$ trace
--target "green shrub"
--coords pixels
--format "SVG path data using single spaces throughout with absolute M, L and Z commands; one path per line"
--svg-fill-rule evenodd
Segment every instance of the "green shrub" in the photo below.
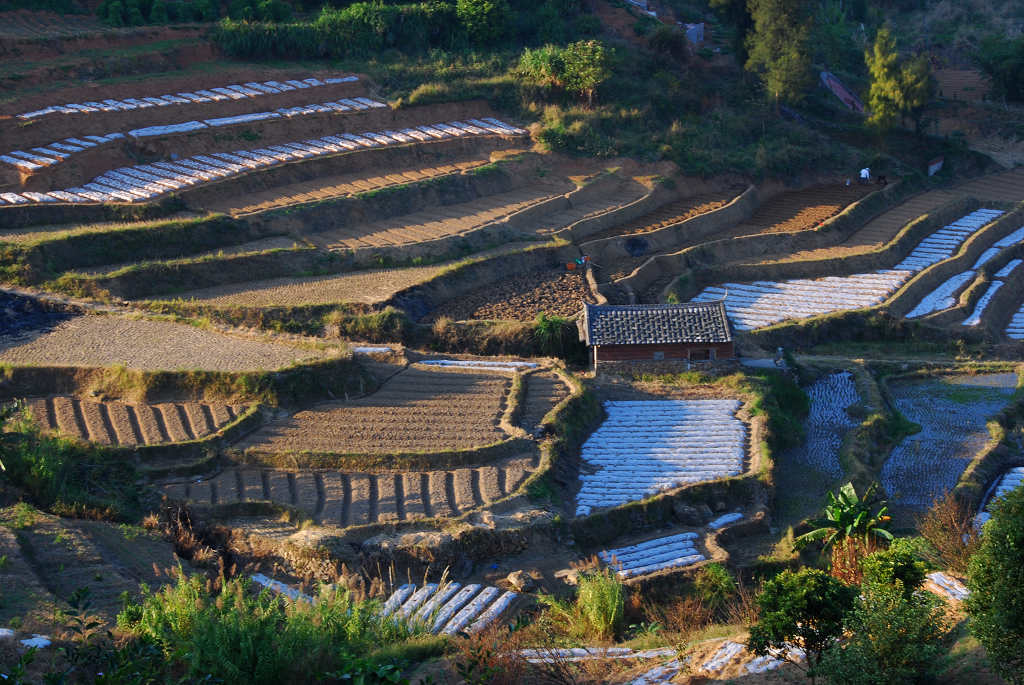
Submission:
M 457 0 L 456 7 L 457 16 L 467 33 L 472 43 L 479 46 L 492 45 L 501 41 L 508 35 L 511 21 L 511 10 L 506 0 Z
M 864 563 L 865 580 L 860 595 L 845 622 L 849 638 L 844 644 L 834 646 L 827 651 L 817 671 L 830 682 L 839 685 L 909 685 L 933 680 L 943 670 L 945 649 L 943 644 L 946 623 L 940 600 L 928 593 L 914 592 L 914 586 L 904 584 L 901 576 L 918 585 L 923 581 L 923 571 L 912 561 L 898 554 L 886 556 L 885 551 L 868 556 Z
M 578 583 L 577 608 L 586 629 L 586 634 L 601 639 L 611 639 L 619 632 L 623 622 L 625 592 L 623 584 L 615 572 L 608 568 L 594 573 L 581 575 Z
M 375 650 L 407 639 L 411 633 L 403 625 L 379 617 L 377 602 L 355 602 L 346 590 L 321 593 L 316 603 L 288 602 L 265 591 L 258 594 L 251 592 L 246 581 L 226 580 L 221 591 L 210 594 L 200 577 L 180 574 L 176 583 L 153 593 L 144 588 L 140 605 L 126 607 L 118 617 L 118 626 L 136 639 L 158 647 L 166 660 L 166 675 L 183 671 L 191 682 L 211 680 L 228 684 L 332 681 L 379 682 L 372 674 L 381 670 L 381 661 L 354 655 L 367 655 Z
M 730 597 L 737 592 L 737 584 L 727 569 L 719 563 L 713 563 L 706 566 L 699 571 L 694 580 L 694 588 L 699 598 L 703 601 L 705 605 L 714 610 L 720 609 Z
M 998 35 L 989 37 L 983 40 L 976 56 L 979 66 L 992 80 L 995 93 L 1011 101 L 1024 101 L 1024 37 L 1010 38 Z
M 760 610 L 759 622 L 751 627 L 748 648 L 757 655 L 764 655 L 776 650 L 784 651 L 795 645 L 806 652 L 808 674 L 814 677 L 824 652 L 835 644 L 843 633 L 843 622 L 858 592 L 818 569 L 804 568 L 796 572 L 787 570 L 766 583 L 757 600 Z
M 970 562 L 968 570 L 968 586 L 970 593 L 967 602 L 971 632 L 982 644 L 995 671 L 1004 679 L 1016 685 L 1024 684 L 1024 593 L 1020 592 L 1024 584 L 1024 488 L 1018 488 L 993 503 L 991 509 L 992 517 L 984 526 L 980 547 Z
M 909 551 L 892 548 L 872 553 L 862 560 L 863 585 L 882 585 L 897 586 L 901 588 L 908 599 L 913 594 L 924 584 L 926 567 Z

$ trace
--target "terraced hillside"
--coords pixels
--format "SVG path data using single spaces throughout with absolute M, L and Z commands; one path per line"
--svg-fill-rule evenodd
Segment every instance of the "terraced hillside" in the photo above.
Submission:
M 64 321 L 41 333 L 0 336 L 0 359 L 1 363 L 92 367 L 122 365 L 132 369 L 157 370 L 198 369 L 228 371 L 255 371 L 281 368 L 294 362 L 324 357 L 327 351 L 249 338 L 239 338 L 207 331 L 183 324 L 130 318 L 114 315 L 83 315 Z
M 587 240 L 595 240 L 617 236 L 641 234 L 667 227 L 719 208 L 727 204 L 743 191 L 743 187 L 735 186 L 719 192 L 703 193 L 668 203 L 649 213 L 632 220 L 588 236 Z
M 68 396 L 52 396 L 44 398 L 27 398 L 26 407 L 42 428 L 57 432 L 64 436 L 106 445 L 131 446 L 181 442 L 203 438 L 215 432 L 240 416 L 245 410 L 246 406 L 189 402 L 180 402 L 151 404 L 85 400 Z
M 169 498 L 209 505 L 248 501 L 269 501 L 303 511 L 318 523 L 342 527 L 434 517 L 452 517 L 486 505 L 515 492 L 538 464 L 536 455 L 523 455 L 498 461 L 488 466 L 440 471 L 419 471 L 400 473 L 359 473 L 336 471 L 291 472 L 232 467 L 210 480 L 170 483 L 161 489 Z
M 430 322 L 446 316 L 455 320 L 507 320 L 532 321 L 541 313 L 566 317 L 577 315 L 585 303 L 595 303 L 582 271 L 569 271 L 564 267 L 529 272 L 503 279 L 497 283 L 487 285 L 462 293 L 446 302 L 429 314 L 424 320 Z
M 259 453 L 384 454 L 464 449 L 494 443 L 506 437 L 499 425 L 511 384 L 510 376 L 494 373 L 414 367 L 398 373 L 376 392 L 364 398 L 351 401 L 323 403 L 284 419 L 266 425 L 243 440 L 237 447 Z
M 938 69 L 933 72 L 939 97 L 953 100 L 968 101 L 979 101 L 985 99 L 991 91 L 991 84 L 989 80 L 983 73 L 976 69 Z

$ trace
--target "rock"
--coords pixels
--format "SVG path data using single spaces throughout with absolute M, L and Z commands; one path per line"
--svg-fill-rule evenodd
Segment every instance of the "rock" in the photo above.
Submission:
M 677 501 L 673 503 L 673 512 L 677 521 L 685 525 L 694 526 L 702 526 L 712 515 L 711 508 L 704 504 L 694 506 Z
M 554 577 L 561 580 L 567 584 L 574 586 L 578 584 L 579 578 L 579 572 L 573 569 L 564 569 L 555 572 Z
M 515 591 L 520 592 L 529 592 L 535 588 L 535 584 L 532 578 L 523 570 L 518 570 L 509 574 L 506 579 Z

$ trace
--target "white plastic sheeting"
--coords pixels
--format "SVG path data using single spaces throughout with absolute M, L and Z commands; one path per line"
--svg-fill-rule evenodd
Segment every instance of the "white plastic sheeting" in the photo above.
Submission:
M 985 502 L 981 510 L 977 515 L 975 519 L 976 526 L 980 527 L 991 518 L 991 514 L 989 510 L 992 502 L 1002 497 L 1008 493 L 1024 484 L 1024 467 L 1016 467 L 1011 469 L 1001 477 Z
M 724 300 L 728 316 L 738 330 L 751 330 L 790 319 L 801 319 L 831 312 L 870 307 L 880 304 L 916 273 L 952 256 L 967 238 L 1002 214 L 1000 210 L 980 209 L 940 229 L 925 239 L 902 261 L 893 268 L 870 273 L 815 279 L 800 279 L 778 282 L 759 281 L 749 284 L 730 283 L 707 288 L 694 298 L 694 302 Z
M 599 557 L 603 562 L 616 569 L 619 576 L 625 578 L 643 575 L 666 569 L 690 566 L 706 559 L 696 548 L 698 534 L 690 532 L 655 539 L 634 545 L 600 552 Z
M 348 133 L 300 142 L 254 149 L 249 151 L 238 150 L 231 153 L 214 153 L 168 162 L 159 162 L 117 169 L 106 173 L 81 186 L 44 194 L 51 198 L 43 201 L 78 202 L 137 202 L 148 201 L 169 192 L 285 162 L 332 154 L 345 150 L 405 144 L 381 134 L 367 132 L 357 136 Z M 0 204 L 20 204 L 39 202 L 22 194 L 6 193 L 0 195 Z M 516 135 L 526 135 L 525 129 L 508 127 Z M 480 135 L 492 135 L 489 131 L 478 129 Z
M 743 644 L 731 641 L 727 641 L 701 666 L 701 670 L 711 673 L 714 673 L 722 670 L 746 649 Z
M 844 371 L 823 376 L 806 389 L 811 404 L 805 424 L 806 437 L 802 444 L 788 451 L 785 457 L 836 479 L 844 474 L 838 458 L 839 449 L 846 433 L 857 424 L 847 413 L 847 409 L 860 401 L 852 374 Z
M 1013 314 L 1006 328 L 1006 333 L 1009 338 L 1016 340 L 1024 340 L 1024 302 L 1021 307 Z
M 964 601 L 970 595 L 969 591 L 961 582 L 942 572 L 938 571 L 926 574 L 926 578 L 932 582 L 942 593 L 949 597 L 958 601 Z
M 396 620 L 412 622 L 430 627 L 431 632 L 450 635 L 462 632 L 474 633 L 488 626 L 504 612 L 518 596 L 515 592 L 503 592 L 496 587 L 473 584 L 464 587 L 457 583 L 447 583 L 443 585 L 427 584 L 418 590 L 415 584 L 404 585 L 398 588 L 385 603 L 382 615 L 391 616 Z
M 907 314 L 905 318 L 916 318 L 953 307 L 957 303 L 956 296 L 976 275 L 976 271 L 970 270 L 955 275 L 944 282 L 923 298 L 917 306 Z
M 970 316 L 962 322 L 962 325 L 972 327 L 980 325 L 982 317 L 989 303 L 996 293 L 1005 283 L 999 280 L 994 280 L 989 285 L 987 290 L 977 302 L 974 310 Z
M 110 99 L 99 102 L 75 103 L 63 105 L 55 105 L 17 115 L 18 119 L 29 120 L 56 113 L 129 111 L 148 106 L 165 106 L 175 104 L 189 104 L 214 100 L 241 99 L 278 93 L 287 90 L 294 90 L 294 87 L 282 88 L 275 80 L 262 83 L 249 83 L 244 87 L 236 84 L 204 90 L 137 99 L 127 98 L 121 101 Z M 323 81 L 313 78 L 306 79 L 300 87 L 305 88 L 359 81 L 357 76 L 327 78 Z
M 434 359 L 430 360 L 424 360 L 416 363 L 426 366 L 433 366 L 457 368 L 461 368 L 515 372 L 538 367 L 538 363 L 519 361 L 499 361 L 477 360 L 459 360 Z
M 678 654 L 674 648 L 663 648 L 643 650 L 635 650 L 623 647 L 588 647 L 584 648 L 567 648 L 523 649 L 518 652 L 519 656 L 523 657 L 532 664 L 607 660 L 624 660 L 674 657 Z
M 587 515 L 595 508 L 617 506 L 686 484 L 718 479 L 741 473 L 745 456 L 747 429 L 736 413 L 740 405 L 739 400 L 659 400 L 655 401 L 606 401 L 604 405 L 608 417 L 583 445 L 581 451 L 582 461 L 596 472 L 580 474 L 581 487 L 577 497 L 576 515 Z

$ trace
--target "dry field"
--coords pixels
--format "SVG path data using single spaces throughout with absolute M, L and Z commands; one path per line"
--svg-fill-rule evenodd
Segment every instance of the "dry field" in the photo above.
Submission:
M 744 188 L 735 187 L 716 193 L 709 193 L 697 195 L 666 204 L 651 212 L 631 221 L 618 225 L 588 237 L 588 241 L 624 235 L 632 235 L 646 233 L 673 225 L 702 214 L 718 209 L 732 201 Z
M 215 250 L 191 254 L 181 259 L 194 260 L 253 254 L 276 249 L 291 249 L 305 246 L 292 238 L 278 236 L 222 247 Z M 131 262 L 127 263 L 105 265 L 84 269 L 75 269 L 76 273 L 93 276 L 109 274 L 124 268 L 136 265 L 141 262 Z M 163 263 L 173 263 L 175 259 L 170 259 Z
M 623 179 L 616 187 L 598 197 L 577 202 L 570 208 L 553 213 L 537 220 L 534 226 L 523 232 L 533 232 L 540 236 L 547 236 L 583 219 L 602 214 L 613 209 L 621 207 L 637 200 L 644 196 L 649 191 L 646 187 L 635 180 L 630 178 Z
M 347 196 L 393 186 L 459 173 L 491 163 L 489 155 L 484 154 L 473 158 L 428 166 L 414 166 L 403 168 L 391 168 L 385 173 L 372 174 L 358 173 L 322 177 L 315 180 L 276 187 L 265 191 L 247 194 L 241 197 L 221 197 L 203 204 L 208 211 L 222 212 L 237 216 L 309 202 Z
M 836 215 L 847 206 L 875 189 L 875 186 L 832 184 L 813 187 L 797 191 L 784 192 L 772 198 L 761 205 L 751 218 L 719 236 L 725 238 L 771 233 L 794 232 L 812 229 L 824 221 Z
M 0 39 L 41 39 L 62 38 L 90 34 L 109 33 L 113 30 L 102 24 L 91 14 L 74 15 L 76 14 L 60 15 L 51 12 L 20 10 L 0 13 Z
M 321 524 L 341 527 L 433 517 L 451 517 L 484 506 L 515 492 L 526 478 L 538 465 L 536 455 L 522 455 L 495 462 L 488 466 L 440 471 L 393 473 L 386 474 L 319 471 L 297 473 L 249 468 L 231 468 L 210 480 L 168 484 L 162 490 L 169 498 L 215 505 L 246 501 L 269 501 L 301 510 Z
M 116 446 L 131 446 L 181 442 L 203 438 L 215 432 L 240 416 L 246 410 L 245 406 L 188 402 L 148 404 L 87 400 L 66 396 L 55 396 L 43 398 L 28 398 L 26 404 L 32 415 L 42 428 L 76 439 Z
M 326 231 L 308 234 L 306 238 L 317 247 L 330 250 L 341 250 L 411 244 L 468 233 L 500 220 L 514 213 L 570 190 L 566 184 L 546 182 L 534 184 L 511 191 L 483 197 L 464 203 L 437 206 L 421 211 L 393 218 Z
M 261 453 L 379 454 L 467 449 L 494 443 L 506 437 L 499 426 L 512 378 L 503 374 L 409 368 L 392 377 L 380 390 L 364 398 L 348 402 L 327 402 L 297 413 L 289 418 L 266 425 L 236 445 L 239 449 L 249 449 Z
M 582 271 L 567 271 L 564 266 L 559 268 L 530 272 L 475 289 L 445 303 L 426 317 L 429 322 L 445 316 L 457 320 L 506 320 L 533 321 L 539 313 L 568 317 L 579 313 L 584 302 L 595 303 Z
M 974 69 L 938 69 L 933 72 L 937 87 L 937 95 L 943 98 L 964 101 L 973 101 L 985 99 L 991 90 L 991 84 L 987 77 L 978 70 Z
M 196 369 L 216 371 L 256 371 L 277 369 L 296 362 L 320 358 L 327 354 L 324 350 L 303 348 L 286 344 L 234 337 L 171 322 L 134 319 L 113 315 L 83 315 L 63 322 L 46 332 L 33 336 L 29 340 L 0 337 L 0 363 L 92 367 L 118 365 L 141 370 L 169 370 Z
M 529 433 L 533 433 L 537 428 L 539 423 L 550 410 L 559 402 L 569 395 L 569 389 L 561 379 L 554 373 L 547 371 L 538 371 L 525 376 L 526 390 L 519 418 L 519 425 Z

